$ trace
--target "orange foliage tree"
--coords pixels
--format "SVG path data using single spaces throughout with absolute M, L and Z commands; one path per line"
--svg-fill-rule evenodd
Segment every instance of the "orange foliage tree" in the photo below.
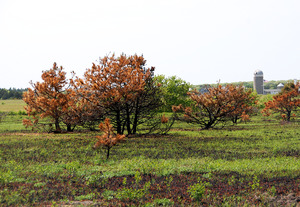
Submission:
M 69 95 L 68 110 L 64 113 L 62 117 L 62 121 L 67 127 L 67 131 L 73 131 L 74 128 L 78 125 L 88 128 L 93 131 L 95 130 L 95 124 L 99 125 L 99 122 L 103 120 L 103 113 L 95 106 L 87 100 L 81 97 L 76 90 L 72 87 L 70 87 L 64 92 Z M 73 79 L 70 79 L 70 82 L 73 83 Z
M 279 113 L 281 115 L 282 119 L 289 122 L 293 114 L 292 113 L 297 111 L 299 109 L 300 105 L 300 95 L 299 88 L 300 84 L 299 83 L 295 85 L 293 84 L 292 83 L 290 88 L 284 88 L 280 94 L 276 95 L 273 96 L 273 100 L 266 102 L 265 103 L 265 107 L 262 111 L 262 113 L 266 116 L 268 116 L 275 113 Z
M 63 67 L 58 67 L 55 62 L 52 69 L 42 72 L 42 78 L 43 82 L 39 82 L 33 83 L 31 80 L 31 85 L 34 89 L 28 88 L 28 91 L 23 93 L 23 99 L 27 105 L 26 104 L 25 109 L 28 115 L 33 118 L 33 123 L 31 119 L 24 119 L 23 123 L 26 127 L 31 126 L 38 123 L 40 119 L 50 117 L 53 121 L 55 125 L 55 132 L 61 132 L 60 123 L 62 118 L 67 111 L 70 107 L 70 98 L 68 93 L 66 93 L 65 88 L 67 86 L 68 82 L 66 78 L 66 74 L 63 70 Z
M 225 124 L 228 121 L 232 120 L 236 120 L 247 113 L 255 102 L 255 99 L 251 97 L 251 91 L 246 91 L 243 86 L 226 85 L 224 88 L 220 84 L 215 87 L 207 88 L 207 93 L 202 93 L 195 91 L 188 93 L 192 101 L 194 102 L 191 107 L 187 107 L 185 108 L 180 105 L 178 106 L 173 106 L 172 109 L 175 112 L 184 112 L 183 118 L 180 117 L 178 118 L 188 122 L 199 124 L 203 129 L 213 128 L 216 124 L 221 123 Z
M 108 118 L 106 118 L 104 122 L 105 123 L 100 123 L 99 127 L 102 132 L 104 132 L 102 136 L 97 136 L 98 140 L 94 146 L 92 147 L 95 149 L 100 148 L 98 147 L 103 146 L 107 151 L 106 159 L 108 159 L 110 154 L 110 149 L 119 142 L 125 139 L 125 135 L 116 134 L 114 133 L 112 125 L 110 123 L 110 119 Z
M 247 121 L 251 120 L 250 119 L 250 115 L 254 113 L 257 103 L 257 96 L 252 93 L 252 90 L 247 90 L 241 85 L 237 86 L 231 85 L 227 85 L 228 91 L 228 96 L 231 100 L 230 106 L 231 105 L 233 106 L 233 110 L 227 114 L 228 116 L 234 124 L 237 124 L 238 120 Z
M 139 56 L 135 55 L 131 56 L 127 56 L 123 54 L 116 58 L 114 54 L 100 59 L 99 65 L 93 64 L 92 68 L 86 71 L 83 79 L 77 78 L 74 82 L 76 89 L 79 94 L 104 113 L 104 116 L 109 117 L 114 126 L 116 126 L 117 133 L 123 134 L 125 129 L 127 130 L 128 134 L 132 134 L 136 133 L 136 129 L 142 118 L 147 114 L 151 114 L 154 110 L 160 106 L 159 87 L 154 83 L 153 78 L 154 67 L 148 68 L 144 67 L 146 62 L 143 56 Z

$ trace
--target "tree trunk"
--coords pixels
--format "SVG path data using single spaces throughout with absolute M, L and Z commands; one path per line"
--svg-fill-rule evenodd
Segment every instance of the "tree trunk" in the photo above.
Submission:
M 133 128 L 132 133 L 135 134 L 136 134 L 137 128 L 138 114 L 135 114 L 134 119 L 133 125 L 132 130 Z
M 130 118 L 130 116 L 129 107 L 127 103 L 126 105 L 126 123 L 127 131 L 128 135 L 131 134 Z
M 72 126 L 71 124 L 67 124 L 66 127 L 67 125 L 67 130 L 68 132 L 72 132 L 73 131 Z
M 112 147 L 107 147 L 107 154 L 106 159 L 108 160 L 109 159 L 110 149 Z
M 139 98 L 137 98 L 136 103 L 136 107 L 134 108 L 136 108 L 134 116 L 133 127 L 132 126 L 133 132 L 131 133 L 136 134 L 137 128 L 138 119 L 139 115 L 139 109 L 138 111 L 139 107 Z
M 117 111 L 116 117 L 117 127 L 117 133 L 119 134 L 123 134 L 122 131 L 122 127 L 120 117 L 120 111 Z
M 287 111 L 287 121 L 290 122 L 291 112 L 292 111 Z
M 216 120 L 210 120 L 209 122 L 205 124 L 203 129 L 208 129 L 212 127 Z
M 126 122 L 123 122 L 122 129 L 121 130 L 121 134 L 124 134 Z
M 212 126 L 209 124 L 205 124 L 204 128 L 203 129 L 207 130 L 208 129 Z
M 61 132 L 61 129 L 59 125 L 59 119 L 55 119 L 55 132 Z
M 233 116 L 232 120 L 234 124 L 237 124 L 238 118 L 238 116 Z

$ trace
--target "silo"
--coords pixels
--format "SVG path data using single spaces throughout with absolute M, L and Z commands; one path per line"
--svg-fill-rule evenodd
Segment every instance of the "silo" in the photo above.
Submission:
M 264 85 L 263 72 L 260 70 L 256 70 L 254 73 L 254 77 L 253 88 L 257 93 L 258 94 L 264 94 L 264 87 L 263 83 Z

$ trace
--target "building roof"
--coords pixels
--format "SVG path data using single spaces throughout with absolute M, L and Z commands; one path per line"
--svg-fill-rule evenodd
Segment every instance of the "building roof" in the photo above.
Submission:
M 263 72 L 261 70 L 257 70 L 254 72 L 254 76 L 263 76 Z
M 277 86 L 277 88 L 283 88 L 285 86 L 281 83 L 280 82 Z

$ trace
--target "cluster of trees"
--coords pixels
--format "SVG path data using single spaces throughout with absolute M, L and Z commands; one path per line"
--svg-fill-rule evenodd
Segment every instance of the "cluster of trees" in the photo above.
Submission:
M 177 106 L 173 106 L 173 111 L 177 113 L 182 113 L 181 120 L 197 124 L 204 129 L 211 128 L 220 123 L 225 125 L 230 119 L 234 124 L 239 120 L 246 121 L 250 120 L 250 115 L 255 113 L 259 110 L 258 97 L 250 90 L 241 85 L 236 85 L 230 84 L 224 85 L 218 84 L 215 86 L 206 86 L 202 93 L 197 91 L 189 92 L 190 99 L 193 101 L 190 107 L 184 107 L 181 105 Z M 292 117 L 297 117 L 300 107 L 300 83 L 295 84 L 292 82 L 287 82 L 282 90 L 279 94 L 272 96 L 272 100 L 269 100 L 263 103 L 263 108 L 260 112 L 265 116 L 274 116 L 285 121 L 290 121 Z
M 9 99 L 22 99 L 23 91 L 24 93 L 25 89 L 20 89 L 12 88 L 8 89 L 0 88 L 0 99 L 4 100 Z
M 230 121 L 236 124 L 238 120 L 241 119 L 245 121 L 249 120 L 249 114 L 253 114 L 256 101 L 256 96 L 252 94 L 252 90 L 247 90 L 241 85 L 237 86 L 231 85 L 222 86 L 218 85 L 215 87 L 206 88 L 207 92 L 203 93 L 196 91 L 196 90 L 188 93 L 192 102 L 191 106 L 187 107 L 183 107 L 182 105 L 176 106 L 172 108 L 175 113 L 183 113 L 183 116 L 178 117 L 182 120 L 192 123 L 196 123 L 204 129 L 209 129 L 220 123 L 224 125 Z
M 71 131 L 77 126 L 83 126 L 94 130 L 97 125 L 106 118 L 109 118 L 109 124 L 106 120 L 107 134 L 113 125 L 116 130 L 117 134 L 136 134 L 140 125 L 153 131 L 158 128 L 163 133 L 170 129 L 176 119 L 198 124 L 201 128 L 206 129 L 232 122 L 236 124 L 239 120 L 248 121 L 250 115 L 257 112 L 257 96 L 244 86 L 231 84 L 206 87 L 204 91 L 200 92 L 196 90 L 191 91 L 191 85 L 177 77 L 154 76 L 154 67 L 146 67 L 146 61 L 143 56 L 134 55 L 129 57 L 124 54 L 117 57 L 113 54 L 100 59 L 99 64 L 93 64 L 91 68 L 86 70 L 82 78 L 78 77 L 73 73 L 72 79 L 67 79 L 64 70 L 55 63 L 51 69 L 42 73 L 42 82 L 31 83 L 32 89 L 30 88 L 24 94 L 23 99 L 27 104 L 25 109 L 30 118 L 22 120 L 26 127 L 35 127 L 40 125 L 40 119 L 49 118 L 55 127 L 54 131 L 60 132 L 62 123 L 66 126 L 67 131 Z M 288 88 L 284 88 L 283 93 L 275 96 L 273 100 L 265 104 L 264 114 L 279 113 L 288 121 L 295 111 L 300 107 L 299 98 L 299 85 L 290 84 Z M 173 112 L 172 117 L 167 117 L 161 112 Z M 102 136 L 100 143 L 108 143 Z M 281 107 L 282 102 L 285 107 Z M 110 145 L 107 145 L 109 151 Z
M 159 86 L 154 80 L 154 67 L 147 68 L 145 59 L 141 56 L 134 55 L 129 57 L 123 54 L 118 57 L 114 55 L 102 57 L 98 65 L 93 64 L 91 68 L 86 70 L 82 79 L 74 75 L 70 80 L 66 80 L 66 74 L 63 70 L 63 67 L 59 67 L 54 63 L 53 68 L 47 71 L 43 71 L 42 77 L 43 82 L 31 83 L 33 89 L 29 89 L 24 94 L 24 100 L 27 104 L 25 109 L 31 118 L 23 120 L 24 126 L 38 126 L 39 120 L 49 116 L 54 122 L 56 133 L 61 131 L 60 123 L 64 123 L 67 127 L 67 131 L 72 131 L 75 126 L 96 123 L 103 120 L 106 117 L 110 119 L 118 134 L 124 134 L 126 130 L 128 134 L 136 134 L 138 126 L 155 117 L 159 109 L 162 105 L 161 94 L 161 90 Z

